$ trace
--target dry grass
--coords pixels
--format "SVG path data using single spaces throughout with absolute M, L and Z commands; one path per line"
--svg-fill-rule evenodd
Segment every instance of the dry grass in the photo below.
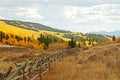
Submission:
M 89 48 L 84 48 L 86 47 L 80 48 L 80 50 L 79 51 L 72 55 L 64 58 L 56 62 L 56 63 L 51 69 L 49 72 L 42 76 L 42 80 L 120 80 L 120 43 L 116 43 L 118 44 L 112 44 L 101 46 L 97 46 Z M 45 51 L 40 51 L 32 49 L 27 48 L 11 47 L 0 47 L 0 70 L 5 69 L 7 69 L 14 61 L 18 61 L 21 62 L 27 59 L 33 59 L 43 55 L 54 53 L 57 51 L 49 51 L 51 50 Z M 35 80 L 39 80 L 39 77 L 38 79 Z
M 62 60 L 58 61 L 54 67 L 49 71 L 51 72 L 49 72 L 42 77 L 43 79 L 41 80 L 120 80 L 120 43 L 116 44 L 112 44 L 103 46 L 98 46 L 90 48 L 86 50 L 81 50 L 75 54 L 71 56 L 67 57 Z
M 66 43 L 54 43 L 50 44 L 48 49 L 49 51 L 62 50 L 66 49 L 68 46 Z
M 12 65 L 14 61 L 21 62 L 25 61 L 27 59 L 31 60 L 39 57 L 45 55 L 52 53 L 52 52 L 45 51 L 32 49 L 28 48 L 18 47 L 11 47 L 6 45 L 6 46 L 0 44 L 0 70 L 6 69 L 11 65 Z

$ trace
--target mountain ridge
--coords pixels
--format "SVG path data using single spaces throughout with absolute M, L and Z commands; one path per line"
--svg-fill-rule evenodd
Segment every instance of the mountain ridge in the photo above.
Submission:
M 24 21 L 16 20 L 8 20 L 0 19 L 2 21 L 3 21 L 8 24 L 11 25 L 19 27 L 25 29 L 37 31 L 41 30 L 45 30 L 49 31 L 58 32 L 67 33 L 71 31 L 62 30 L 50 27 L 51 26 L 47 26 L 39 23 Z
M 114 36 L 112 35 L 116 36 L 120 36 L 120 30 L 117 30 L 109 32 L 105 31 L 100 31 L 96 33 L 103 34 L 111 36 Z

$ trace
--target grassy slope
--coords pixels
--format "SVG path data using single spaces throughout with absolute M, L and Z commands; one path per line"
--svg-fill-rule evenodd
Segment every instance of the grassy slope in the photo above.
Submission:
M 0 21 L 0 31 L 2 31 L 6 33 L 10 33 L 15 34 L 21 36 L 32 36 L 34 33 L 35 38 L 36 37 L 41 33 L 39 32 L 38 32 L 30 30 L 23 29 L 18 27 L 6 24 L 4 21 Z
M 50 72 L 49 72 L 43 76 L 42 80 L 120 80 L 120 53 L 119 55 L 120 49 L 120 43 L 116 44 L 112 44 L 103 46 L 98 46 L 90 48 L 86 50 L 79 49 L 81 50 L 77 52 L 75 52 L 77 53 L 73 55 L 65 58 L 64 59 L 57 62 L 56 63 L 54 66 L 54 67 L 51 68 Z
M 31 30 L 27 30 L 27 29 L 20 28 L 16 26 L 6 24 L 4 21 L 0 21 L 0 31 L 2 31 L 6 33 L 10 33 L 15 34 L 21 36 L 27 36 L 31 37 L 33 34 L 36 39 L 41 33 L 46 33 L 56 36 L 59 38 L 60 38 L 66 41 L 67 40 L 68 40 L 70 39 L 64 38 L 60 35 L 58 37 L 56 34 L 56 32 L 48 31 L 44 30 L 40 30 L 39 32 Z
M 48 27 L 37 23 L 25 22 L 21 21 L 9 20 L 0 20 L 0 31 L 7 32 L 5 33 L 10 33 L 22 36 L 28 36 L 32 37 L 33 34 L 36 39 L 40 34 L 41 33 L 45 33 L 49 34 L 53 36 L 55 36 L 59 38 L 64 40 L 65 41 L 69 41 L 71 37 L 69 36 L 70 37 L 65 37 L 64 34 L 70 35 L 69 34 L 73 36 L 74 38 L 75 36 L 80 38 L 80 37 L 84 39 L 87 38 L 87 35 L 80 33 L 74 32 L 70 32 L 66 31 L 66 34 L 64 30 L 60 30 Z M 105 39 L 109 39 L 109 37 L 101 35 L 99 35 L 98 38 L 101 39 L 101 38 Z M 44 29 L 45 27 L 45 31 Z M 33 30 L 34 29 L 36 30 Z M 59 32 L 56 32 L 57 31 Z
M 47 26 L 43 25 L 43 24 L 31 22 L 27 22 L 16 20 L 1 20 L 3 21 L 10 25 L 16 26 L 21 28 L 35 31 L 44 30 L 48 31 L 57 32 L 66 33 L 71 31 L 69 31 L 61 30 L 57 29 Z

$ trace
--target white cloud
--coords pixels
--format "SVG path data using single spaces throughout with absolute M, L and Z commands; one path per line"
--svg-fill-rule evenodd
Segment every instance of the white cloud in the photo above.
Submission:
M 98 20 L 106 22 L 106 23 L 111 22 L 120 23 L 119 20 L 120 22 L 120 4 L 101 4 L 103 5 L 99 5 L 90 7 L 84 7 L 70 6 L 66 6 L 65 9 L 65 15 L 66 19 L 67 19 L 74 23 L 87 22 Z
M 6 19 L 4 17 L 0 16 L 0 19 Z
M 5 19 L 13 19 L 27 21 L 39 22 L 45 18 L 42 14 L 41 16 L 41 13 L 38 8 L 30 7 L 11 7 L 9 8 L 5 7 L 7 8 L 0 7 L 0 16 L 1 16 Z
M 20 7 L 15 10 L 17 11 L 19 11 L 15 14 L 19 16 L 28 18 L 33 19 L 37 18 L 38 19 L 43 19 L 44 17 L 40 15 L 37 11 L 37 9 L 29 7 Z
M 108 30 L 104 27 L 102 26 L 88 25 L 90 26 L 87 25 L 85 26 L 72 26 L 69 28 L 73 31 L 82 32 L 88 32 L 88 31 L 90 32 L 97 31 L 95 32 L 102 31 Z
M 11 19 L 27 21 L 36 22 L 49 26 L 56 28 L 63 29 L 65 29 L 77 31 L 87 31 L 85 32 L 100 30 L 104 30 L 104 29 L 108 31 L 111 30 L 115 30 L 120 29 L 120 0 L 82 0 L 18 0 L 3 0 L 1 1 L 0 2 L 0 18 Z
M 100 31 L 104 31 L 106 29 L 104 27 L 96 26 L 89 26 L 91 29 L 92 30 Z

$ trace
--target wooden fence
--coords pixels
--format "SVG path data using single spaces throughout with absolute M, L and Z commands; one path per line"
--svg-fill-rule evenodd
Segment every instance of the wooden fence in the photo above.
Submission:
M 31 61 L 27 60 L 22 64 L 15 62 L 14 63 L 16 67 L 15 68 L 11 66 L 5 71 L 3 70 L 0 71 L 0 80 L 34 80 L 39 77 L 40 79 L 41 80 L 42 80 L 42 75 L 49 71 L 51 67 L 52 67 L 55 62 L 56 61 L 63 58 L 68 55 L 72 54 L 77 50 L 79 49 L 75 48 L 73 49 L 67 49 L 59 53 L 55 53 L 51 55 L 47 55 L 36 59 L 32 60 Z

